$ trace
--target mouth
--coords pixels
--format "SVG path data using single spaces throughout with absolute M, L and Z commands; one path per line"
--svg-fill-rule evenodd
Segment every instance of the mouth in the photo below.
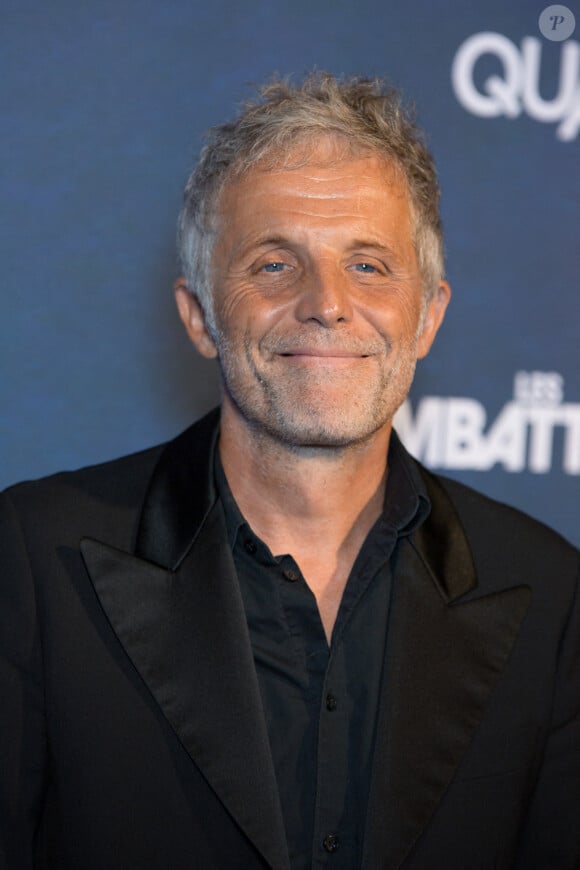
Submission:
M 372 355 L 371 353 L 366 353 L 359 350 L 355 350 L 343 348 L 298 347 L 294 348 L 290 348 L 278 351 L 276 355 L 284 357 L 300 358 L 302 357 L 320 359 L 357 359 L 366 358 Z
M 275 355 L 279 357 L 287 364 L 298 366 L 311 367 L 347 367 L 368 359 L 372 355 L 340 349 L 314 349 L 300 348 L 300 349 L 284 351 Z
M 357 353 L 335 352 L 315 352 L 302 351 L 298 352 L 286 352 L 278 355 L 283 357 L 292 358 L 311 358 L 324 360 L 327 359 L 359 359 L 366 358 L 370 355 Z

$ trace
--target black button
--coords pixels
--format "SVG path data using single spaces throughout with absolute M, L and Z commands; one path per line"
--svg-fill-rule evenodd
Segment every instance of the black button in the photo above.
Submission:
M 256 553 L 257 547 L 257 546 L 254 541 L 250 539 L 246 539 L 244 543 L 244 547 L 247 552 L 252 555 Z
M 296 570 L 292 568 L 288 568 L 283 571 L 283 577 L 290 582 L 295 582 L 299 579 L 300 575 Z
M 337 702 L 336 697 L 329 693 L 326 698 L 326 707 L 328 711 L 333 712 L 337 709 Z
M 331 853 L 335 852 L 338 848 L 338 838 L 334 833 L 330 833 L 324 838 L 323 843 L 324 848 L 327 852 Z

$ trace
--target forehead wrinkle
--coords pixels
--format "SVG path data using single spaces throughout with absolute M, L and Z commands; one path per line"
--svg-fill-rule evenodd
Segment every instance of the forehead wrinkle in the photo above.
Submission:
M 230 184 L 242 183 L 251 174 L 262 176 L 286 175 L 290 178 L 294 173 L 301 172 L 313 182 L 324 183 L 331 176 L 335 179 L 345 179 L 353 178 L 357 184 L 366 174 L 370 179 L 373 186 L 377 169 L 389 185 L 407 184 L 398 164 L 385 155 L 364 149 L 361 153 L 349 153 L 333 158 L 328 155 L 323 140 L 312 153 L 308 153 L 304 159 L 292 161 L 293 154 L 302 155 L 302 149 L 291 149 L 281 154 L 278 162 L 256 163 L 246 171 L 232 177 Z M 368 166 L 368 175 L 362 168 Z M 355 164 L 359 167 L 359 171 L 352 168 Z
M 226 200 L 222 203 L 221 218 L 229 221 L 233 219 L 243 220 L 246 212 L 253 216 L 260 214 L 263 202 L 271 225 L 280 221 L 284 227 L 292 221 L 292 216 L 324 220 L 325 223 L 332 220 L 351 219 L 369 224 L 380 212 L 381 203 L 384 201 L 383 194 L 369 184 L 366 188 L 349 191 L 331 190 L 327 191 L 289 190 L 278 189 L 276 193 L 285 198 L 284 202 L 273 207 L 271 190 L 253 190 L 249 198 L 233 203 Z M 388 196 L 394 199 L 406 199 L 404 192 L 395 191 Z M 316 204 L 325 205 L 333 205 L 332 212 L 320 212 Z M 276 231 L 267 233 L 267 235 L 278 235 Z M 373 209 L 369 215 L 369 205 Z
M 226 181 L 219 197 L 221 210 L 231 196 L 236 196 L 236 192 L 250 184 L 252 196 L 269 198 L 273 191 L 261 189 L 261 181 L 278 177 L 279 183 L 275 188 L 276 193 L 298 199 L 327 201 L 351 198 L 358 203 L 370 195 L 370 199 L 376 199 L 377 187 L 377 172 L 382 178 L 391 197 L 406 199 L 411 209 L 408 187 L 397 164 L 387 160 L 382 155 L 368 154 L 361 156 L 348 156 L 338 160 L 318 159 L 312 154 L 307 161 L 288 166 L 286 162 L 278 166 L 256 164 L 248 171 Z M 302 176 L 296 188 L 296 176 L 299 172 Z M 319 190 L 307 189 L 310 183 Z M 317 149 L 324 154 L 324 144 Z M 323 188 L 327 183 L 330 189 Z
M 275 193 L 288 198 L 292 203 L 292 208 L 300 208 L 300 203 L 314 202 L 318 201 L 322 202 L 341 201 L 353 203 L 357 205 L 365 204 L 370 200 L 378 200 L 376 187 L 369 183 L 362 186 L 359 179 L 356 185 L 349 189 L 337 189 L 335 179 L 329 189 L 320 188 L 316 190 L 302 187 L 298 188 L 293 184 L 283 185 L 276 188 Z M 254 188 L 251 195 L 253 202 L 258 204 L 262 201 L 266 202 L 267 206 L 271 208 L 271 201 L 272 191 Z M 393 192 L 394 197 L 400 194 Z M 225 201 L 227 212 L 227 197 Z M 351 213 L 349 208 L 347 214 Z

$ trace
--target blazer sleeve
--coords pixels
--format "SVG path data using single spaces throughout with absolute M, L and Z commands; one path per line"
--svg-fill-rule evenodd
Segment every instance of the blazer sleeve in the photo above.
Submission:
M 577 870 L 580 866 L 580 589 L 580 574 L 579 570 L 574 601 L 560 647 L 554 696 L 551 728 L 546 745 L 544 757 L 519 852 L 518 868 L 522 870 Z
M 37 617 L 37 602 L 25 539 L 9 495 L 0 493 L 0 866 L 5 870 L 26 870 L 33 867 L 34 840 L 39 817 L 45 778 L 46 744 L 40 635 Z

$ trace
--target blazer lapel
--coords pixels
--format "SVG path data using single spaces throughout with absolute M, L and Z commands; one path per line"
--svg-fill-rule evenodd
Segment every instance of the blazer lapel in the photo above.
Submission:
M 382 705 L 379 715 L 362 866 L 394 870 L 401 866 L 437 808 L 475 732 L 497 680 L 507 662 L 529 603 L 529 589 L 520 586 L 480 598 L 472 596 L 477 584 L 472 557 L 460 523 L 451 503 L 435 479 L 428 474 L 426 480 L 432 507 L 431 515 L 412 537 L 402 539 L 399 545 L 383 676 Z
M 184 747 L 235 820 L 273 869 L 289 867 L 285 834 L 271 754 L 242 600 L 227 539 L 222 509 L 213 492 L 213 452 L 217 421 L 214 415 L 167 447 L 155 472 L 144 509 L 135 556 L 86 537 L 81 544 L 83 557 L 104 611 L 125 650 Z

